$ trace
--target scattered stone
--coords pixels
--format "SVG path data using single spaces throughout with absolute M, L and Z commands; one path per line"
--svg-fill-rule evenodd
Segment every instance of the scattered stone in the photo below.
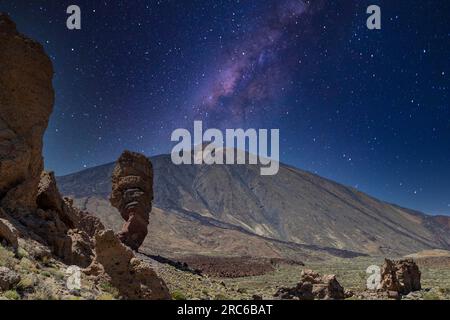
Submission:
M 349 290 L 345 289 L 344 293 L 345 299 L 351 298 L 355 296 L 355 293 L 351 290 Z
M 134 250 L 137 251 L 142 244 L 148 232 L 149 216 L 152 208 L 153 192 L 153 170 L 151 162 L 148 158 L 141 154 L 125 151 L 120 157 L 113 172 L 112 179 L 112 193 L 110 199 L 112 205 L 119 210 L 122 217 L 126 222 L 123 227 L 119 235 L 120 240 L 125 244 Z
M 6 291 L 12 289 L 19 283 L 21 279 L 19 274 L 8 268 L 4 267 L 0 267 L 0 291 Z
M 301 279 L 297 286 L 292 288 L 280 288 L 274 296 L 283 299 L 315 300 L 314 299 L 328 300 L 332 299 L 337 300 L 345 299 L 345 294 L 344 289 L 337 280 L 335 275 L 326 275 L 322 277 L 317 273 L 310 270 L 302 270 Z
M 390 299 L 394 299 L 399 300 L 401 296 L 400 296 L 399 292 L 395 291 L 388 291 L 388 296 Z
M 385 258 L 385 262 L 382 267 L 381 272 L 381 290 L 388 291 L 389 296 L 395 297 L 392 292 L 396 292 L 400 295 L 406 295 L 412 292 L 421 290 L 421 273 L 416 263 L 411 259 L 394 261 Z

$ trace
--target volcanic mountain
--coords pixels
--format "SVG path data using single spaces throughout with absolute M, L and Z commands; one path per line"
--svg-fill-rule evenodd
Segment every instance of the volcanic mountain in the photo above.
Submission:
M 169 154 L 151 158 L 155 175 L 154 185 L 155 193 L 154 207 L 146 243 L 153 253 L 174 256 L 192 254 L 205 255 L 254 256 L 308 259 L 332 256 L 353 256 L 361 254 L 378 255 L 402 255 L 429 249 L 450 249 L 449 217 L 435 217 L 380 201 L 359 191 L 287 165 L 280 164 L 280 172 L 274 176 L 261 176 L 258 165 L 173 165 Z M 117 230 L 121 223 L 120 215 L 109 203 L 108 198 L 111 191 L 111 174 L 115 164 L 111 163 L 59 178 L 58 185 L 63 194 L 74 198 L 79 207 L 99 216 L 106 225 Z

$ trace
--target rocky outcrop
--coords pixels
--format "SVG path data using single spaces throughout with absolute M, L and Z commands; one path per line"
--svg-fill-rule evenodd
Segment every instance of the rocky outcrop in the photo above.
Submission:
M 57 187 L 54 174 L 50 172 L 43 172 L 42 139 L 53 107 L 54 95 L 52 84 L 53 71 L 52 66 L 41 45 L 19 34 L 13 22 L 5 14 L 0 14 L 0 240 L 17 250 L 20 237 L 27 240 L 23 243 L 35 257 L 48 257 L 51 253 L 70 265 L 75 265 L 85 268 L 89 267 L 90 274 L 98 272 L 98 277 L 105 278 L 118 288 L 124 298 L 133 299 L 170 299 L 167 288 L 151 267 L 136 258 L 131 250 L 122 244 L 112 231 L 106 231 L 98 218 L 74 208 L 72 200 L 61 196 Z M 112 199 L 117 205 L 127 222 L 122 233 L 122 240 L 137 249 L 147 233 L 148 217 L 153 196 L 151 164 L 142 156 L 126 152 L 119 161 Z M 0 281 L 1 289 L 17 284 L 18 280 L 11 270 L 0 269 Z
M 0 206 L 4 211 L 5 220 L 0 222 L 0 238 L 17 249 L 19 233 L 16 228 L 22 229 L 22 236 L 35 238 L 48 245 L 54 254 L 61 258 L 67 263 L 86 267 L 90 264 L 94 255 L 93 251 L 92 230 L 84 231 L 85 221 L 93 218 L 84 218 L 85 215 L 74 208 L 70 200 L 62 198 L 57 188 L 53 173 L 43 172 L 42 143 L 54 102 L 54 91 L 52 85 L 53 70 L 51 62 L 45 53 L 41 45 L 19 34 L 13 22 L 5 14 L 0 14 L 0 187 Z M 95 228 L 102 228 L 98 222 Z
M 96 255 L 93 263 L 86 271 L 87 274 L 94 276 L 98 279 L 106 281 L 110 283 L 116 288 L 123 297 L 133 300 L 155 300 L 170 299 L 170 294 L 165 284 L 157 275 L 150 265 L 136 258 L 132 250 L 124 245 L 111 230 L 106 230 L 98 233 L 95 238 L 95 249 Z
M 119 210 L 122 217 L 126 222 L 123 227 L 119 235 L 120 240 L 132 249 L 137 251 L 142 244 L 148 232 L 149 216 L 152 208 L 153 192 L 153 170 L 151 162 L 144 155 L 127 151 L 125 151 L 118 160 L 113 172 L 112 179 L 112 193 L 110 199 L 112 205 Z
M 313 299 L 330 300 L 339 300 L 347 298 L 343 287 L 338 282 L 335 275 L 329 275 L 321 276 L 311 270 L 303 270 L 301 276 L 300 282 L 294 288 L 280 288 L 275 295 L 275 297 L 282 299 L 315 300 Z
M 45 53 L 41 45 L 19 34 L 14 23 L 4 14 L 0 14 L 0 155 L 0 203 L 3 208 L 16 211 L 36 209 L 36 200 L 37 188 L 43 168 L 42 147 L 43 135 L 47 127 L 49 118 L 53 108 L 54 98 L 54 91 L 52 85 L 53 70 L 51 61 Z
M 86 267 L 90 265 L 94 256 L 94 243 L 93 238 L 98 231 L 105 229 L 98 219 L 73 207 L 73 202 L 67 198 L 62 198 L 56 185 L 56 181 L 53 173 L 49 172 L 43 172 L 41 178 L 38 189 L 37 200 L 38 209 L 35 216 L 24 219 L 26 224 L 30 226 L 30 219 L 34 225 L 29 227 L 37 234 L 46 240 L 53 252 L 67 263 L 77 265 L 81 267 Z
M 421 273 L 416 263 L 411 259 L 394 261 L 385 258 L 385 262 L 382 267 L 381 272 L 381 290 L 388 291 L 393 298 L 399 295 L 406 295 L 412 292 L 421 290 Z

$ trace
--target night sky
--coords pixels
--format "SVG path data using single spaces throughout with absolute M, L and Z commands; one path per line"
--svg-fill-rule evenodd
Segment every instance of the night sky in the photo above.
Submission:
M 192 128 L 194 120 L 202 120 L 210 128 L 279 128 L 281 161 L 359 189 L 381 199 L 434 214 L 450 214 L 450 1 L 363 0 L 315 1 L 304 3 L 300 0 L 238 0 L 94 1 L 90 0 L 50 1 L 0 0 L 0 10 L 9 13 L 16 22 L 20 31 L 43 43 L 54 64 L 55 74 L 56 105 L 45 139 L 45 166 L 61 175 L 113 161 L 127 148 L 151 155 L 169 153 L 174 145 L 169 139 L 175 128 Z M 72 4 L 80 5 L 82 12 L 82 31 L 69 31 L 66 27 L 66 8 Z M 366 28 L 366 8 L 373 3 L 382 8 L 382 30 L 371 31 Z

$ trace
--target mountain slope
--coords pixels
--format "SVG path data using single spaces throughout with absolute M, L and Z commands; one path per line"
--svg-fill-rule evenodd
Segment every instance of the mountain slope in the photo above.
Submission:
M 241 165 L 187 165 L 173 166 L 169 154 L 152 158 L 155 174 L 155 206 L 167 212 L 175 212 L 182 217 L 187 213 L 191 213 L 236 227 L 262 237 L 290 243 L 314 245 L 374 254 L 404 254 L 432 248 L 449 248 L 450 240 L 450 233 L 444 222 L 420 213 L 382 202 L 356 190 L 286 165 L 280 165 L 280 172 L 274 176 L 260 176 L 259 166 Z M 111 189 L 110 177 L 114 164 L 108 164 L 57 179 L 62 193 L 78 199 L 107 199 Z

